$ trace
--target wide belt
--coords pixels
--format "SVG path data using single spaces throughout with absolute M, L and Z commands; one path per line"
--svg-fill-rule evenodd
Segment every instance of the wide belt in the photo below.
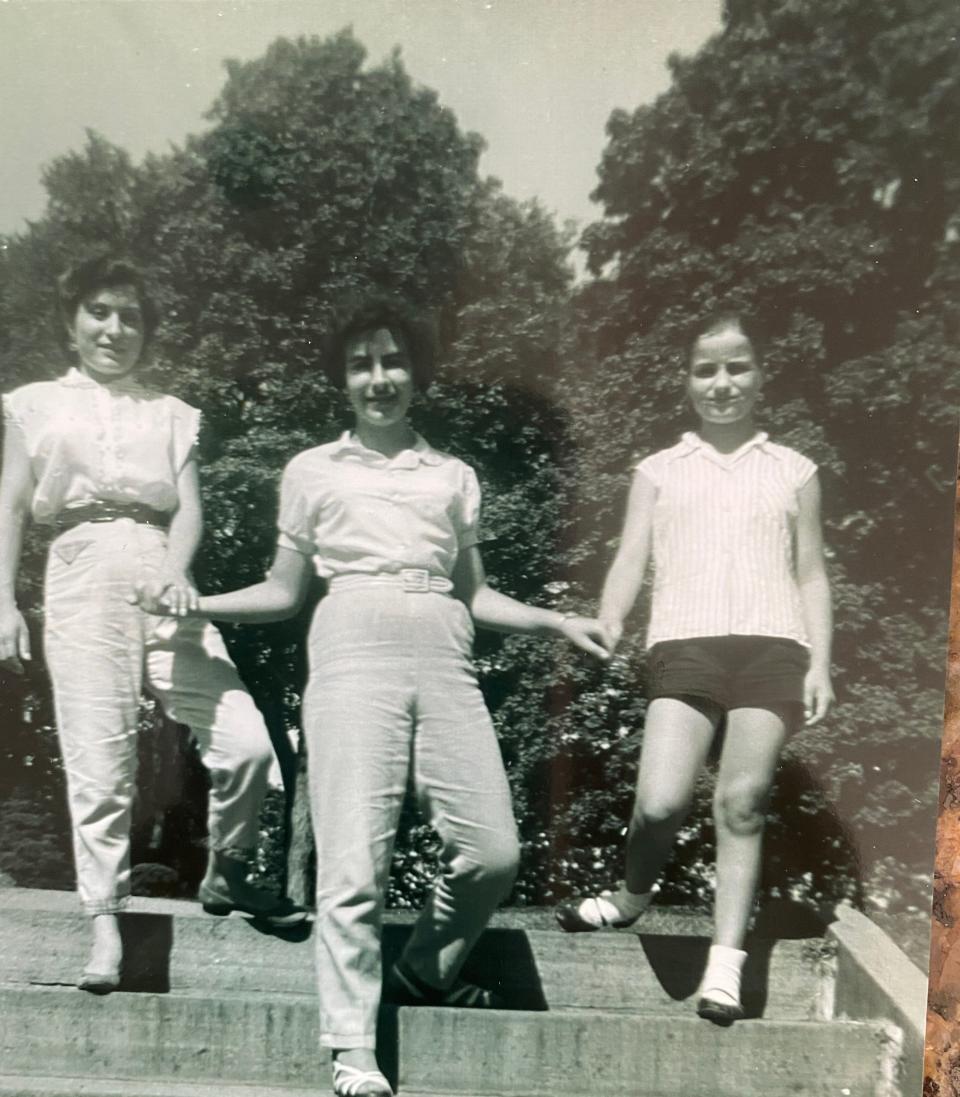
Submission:
M 367 586 L 390 586 L 399 587 L 407 593 L 451 593 L 454 583 L 446 576 L 431 572 L 427 569 L 415 568 L 404 568 L 397 572 L 355 573 L 338 574 L 329 580 L 328 589 L 331 592 Z
M 85 523 L 105 523 L 127 518 L 137 523 L 168 529 L 172 515 L 167 511 L 162 511 L 142 503 L 117 503 L 96 501 L 92 503 L 67 508 L 59 512 L 54 521 L 55 530 L 60 533 Z

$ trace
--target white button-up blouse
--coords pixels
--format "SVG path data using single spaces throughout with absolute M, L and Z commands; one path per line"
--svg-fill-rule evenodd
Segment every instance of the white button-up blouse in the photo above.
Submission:
M 151 390 L 128 378 L 106 383 L 96 381 L 73 368 L 58 381 L 30 383 L 3 396 L 4 429 L 20 431 L 36 482 L 31 507 L 34 521 L 51 524 L 61 510 L 94 502 L 141 503 L 162 511 L 174 511 L 178 504 L 177 480 L 196 442 L 201 412 L 177 398 Z
M 450 578 L 460 550 L 476 544 L 480 504 L 480 489 L 474 470 L 457 458 L 433 449 L 419 435 L 412 447 L 390 458 L 367 448 L 348 432 L 334 442 L 302 452 L 288 464 L 282 477 L 278 523 L 280 545 L 312 557 L 318 574 L 326 579 L 346 574 L 395 574 L 406 568 L 427 569 L 432 575 Z

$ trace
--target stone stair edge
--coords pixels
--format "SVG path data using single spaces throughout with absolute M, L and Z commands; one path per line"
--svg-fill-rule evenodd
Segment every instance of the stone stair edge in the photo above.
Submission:
M 186 1082 L 150 1081 L 139 1078 L 97 1078 L 68 1076 L 33 1076 L 0 1074 L 0 1097 L 318 1097 L 318 1086 L 268 1086 L 261 1083 Z M 400 1097 L 442 1097 L 436 1092 L 405 1088 L 400 1092 Z M 491 1097 L 491 1094 L 458 1094 L 457 1097 Z M 567 1095 L 557 1093 L 556 1097 L 582 1097 L 571 1092 Z
M 516 932 L 540 942 L 568 941 L 570 948 L 615 950 L 635 948 L 638 939 L 665 937 L 710 938 L 709 923 L 699 916 L 663 915 L 657 923 L 616 930 L 571 934 L 556 927 L 516 924 L 516 913 L 512 912 L 506 915 L 495 915 L 486 932 Z M 135 897 L 124 915 L 134 918 L 145 916 L 171 917 L 189 925 L 191 931 L 206 926 L 206 932 L 229 936 L 247 932 L 254 921 L 239 912 L 227 917 L 211 917 L 194 901 Z M 31 890 L 30 895 L 43 897 L 36 902 L 22 899 L 7 901 L 11 892 L 22 892 L 28 889 L 0 888 L 0 923 L 6 918 L 12 921 L 34 917 L 41 923 L 50 924 L 75 920 L 76 930 L 81 932 L 84 922 L 72 893 Z M 824 936 L 791 936 L 777 937 L 757 935 L 752 938 L 755 943 L 774 943 L 780 949 L 803 948 L 805 942 L 822 940 Z M 411 925 L 415 916 L 412 912 L 387 912 L 384 923 L 386 927 Z M 282 935 L 260 930 L 265 936 L 280 939 Z M 288 940 L 288 944 L 297 945 L 304 941 Z M 58 896 L 54 901 L 46 896 Z

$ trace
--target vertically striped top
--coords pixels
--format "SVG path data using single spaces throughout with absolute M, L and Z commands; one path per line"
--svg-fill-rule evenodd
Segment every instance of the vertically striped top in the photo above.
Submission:
M 717 635 L 765 635 L 792 639 L 808 645 L 795 569 L 795 536 L 799 491 L 817 471 L 814 463 L 792 449 L 772 443 L 765 433 L 759 433 L 730 455 L 720 453 L 694 433 L 686 433 L 678 444 L 649 456 L 637 466 L 638 472 L 648 478 L 656 489 L 653 522 L 653 602 L 646 646 L 662 641 Z

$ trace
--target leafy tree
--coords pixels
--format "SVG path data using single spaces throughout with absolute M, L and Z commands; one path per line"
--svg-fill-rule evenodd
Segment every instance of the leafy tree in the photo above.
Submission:
M 821 465 L 829 556 L 836 601 L 837 708 L 824 728 L 797 736 L 791 749 L 769 839 L 769 887 L 809 892 L 846 891 L 861 870 L 878 904 L 919 892 L 928 874 L 942 701 L 945 606 L 950 556 L 951 490 L 956 454 L 958 217 L 960 178 L 954 120 L 960 100 L 960 78 L 952 37 L 956 12 L 943 0 L 899 0 L 880 7 L 865 0 L 729 0 L 722 32 L 691 59 L 671 59 L 672 87 L 652 105 L 612 113 L 595 196 L 605 213 L 583 236 L 593 280 L 579 293 L 576 360 L 585 382 L 573 412 L 583 460 L 578 512 L 584 517 L 579 539 L 595 561 L 608 559 L 634 457 L 670 443 L 689 425 L 680 383 L 688 320 L 716 305 L 745 306 L 771 327 L 762 426 Z M 604 737 L 587 745 L 590 794 L 571 793 L 569 829 L 575 832 L 590 801 L 599 804 L 586 832 L 599 847 L 614 838 L 624 798 L 612 796 Z M 619 717 L 612 707 L 599 720 L 607 736 Z M 587 587 L 599 581 L 593 564 L 580 572 Z M 682 892 L 683 850 L 673 880 Z
M 345 403 L 319 368 L 320 340 L 342 301 L 370 286 L 394 291 L 436 311 L 447 352 L 445 373 L 416 413 L 429 438 L 477 464 L 492 499 L 487 514 L 492 569 L 505 589 L 530 595 L 551 577 L 557 417 L 549 393 L 562 310 L 571 275 L 565 260 L 570 243 L 537 204 L 518 205 L 476 174 L 481 139 L 462 132 L 432 91 L 415 86 L 397 56 L 366 69 L 362 46 L 347 32 L 328 39 L 278 40 L 258 61 L 227 63 L 227 82 L 209 114 L 211 127 L 178 149 L 134 167 L 124 153 L 91 133 L 85 150 L 59 158 L 46 173 L 49 210 L 27 234 L 9 239 L 3 268 L 8 339 L 0 363 L 4 387 L 60 371 L 53 334 L 38 335 L 35 321 L 52 307 L 52 275 L 79 251 L 108 239 L 138 256 L 162 290 L 164 319 L 146 378 L 204 408 L 205 426 L 200 442 L 207 534 L 196 568 L 201 589 L 220 590 L 258 579 L 272 554 L 277 482 L 284 463 L 301 448 L 333 439 L 345 424 Z M 296 621 L 260 629 L 229 630 L 232 651 L 272 729 L 290 780 L 294 777 L 286 734 L 297 726 L 307 609 Z M 292 867 L 294 891 L 309 895 L 305 817 L 301 799 Z M 420 881 L 429 840 L 419 830 L 405 857 Z M 275 836 L 269 834 L 261 869 L 277 874 Z M 400 874 L 399 902 L 421 885 L 404 885 Z M 40 557 L 25 562 L 28 584 Z M 154 778 L 149 798 L 165 802 Z M 180 742 L 167 728 L 167 750 Z

